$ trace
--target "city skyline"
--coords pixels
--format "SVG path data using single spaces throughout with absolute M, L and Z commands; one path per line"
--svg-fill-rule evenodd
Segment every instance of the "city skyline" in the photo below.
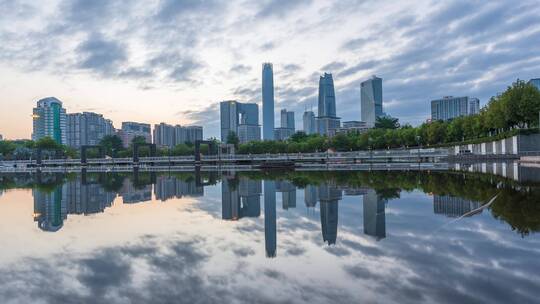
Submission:
M 219 101 L 232 99 L 261 104 L 261 62 L 272 62 L 274 70 L 275 109 L 286 107 L 298 114 L 317 101 L 316 77 L 326 71 L 334 74 L 339 116 L 344 120 L 360 120 L 358 84 L 374 73 L 385 79 L 384 92 L 385 112 L 405 123 L 419 124 L 430 116 L 428 101 L 441 96 L 476 96 L 483 104 L 518 78 L 527 80 L 538 77 L 539 63 L 533 50 L 523 47 L 540 41 L 538 14 L 540 8 L 532 1 L 524 1 L 517 5 L 509 1 L 468 3 L 454 1 L 442 3 L 421 1 L 414 4 L 301 1 L 294 1 L 285 5 L 274 2 L 241 6 L 236 2 L 191 4 L 186 8 L 170 0 L 129 6 L 105 2 L 49 1 L 37 4 L 12 1 L 0 4 L 2 16 L 0 31 L 4 43 L 0 48 L 0 91 L 5 98 L 0 104 L 0 134 L 9 139 L 30 138 L 31 125 L 19 122 L 27 121 L 37 99 L 52 95 L 63 101 L 64 107 L 74 112 L 97 112 L 113 120 L 117 129 L 121 121 L 138 121 L 152 124 L 163 122 L 170 124 L 206 124 L 208 137 L 219 137 Z M 355 18 L 355 13 L 369 8 L 372 14 L 365 18 Z M 383 27 L 380 20 L 393 20 Z M 352 109 L 341 113 L 339 108 Z M 275 121 L 280 114 L 274 111 Z

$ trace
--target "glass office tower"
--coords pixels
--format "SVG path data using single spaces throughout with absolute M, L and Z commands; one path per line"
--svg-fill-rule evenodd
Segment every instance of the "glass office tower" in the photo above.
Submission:
M 383 110 L 383 105 L 382 78 L 372 76 L 372 78 L 361 83 L 361 120 L 367 123 L 368 126 L 373 127 L 375 123 L 377 117 L 380 117 L 384 115 Z
M 264 63 L 262 71 L 262 97 L 263 115 L 262 119 L 263 127 L 263 140 L 274 140 L 274 95 L 273 72 L 273 65 L 270 63 Z

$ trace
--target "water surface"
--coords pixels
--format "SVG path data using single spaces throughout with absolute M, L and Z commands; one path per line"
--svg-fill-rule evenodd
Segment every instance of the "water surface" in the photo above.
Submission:
M 540 295 L 540 236 L 540 188 L 535 183 L 521 183 L 487 174 L 448 172 L 305 172 L 295 173 L 226 172 L 222 173 L 54 174 L 0 175 L 0 303 L 350 303 L 354 302 L 409 303 L 534 303 Z

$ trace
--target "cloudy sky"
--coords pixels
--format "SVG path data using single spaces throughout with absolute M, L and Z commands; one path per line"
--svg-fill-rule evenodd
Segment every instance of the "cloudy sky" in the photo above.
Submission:
M 420 123 L 430 116 L 429 100 L 448 95 L 466 95 L 479 97 L 482 105 L 516 79 L 540 78 L 540 5 L 538 0 L 520 1 L 358 1 L 272 0 L 266 1 L 160 0 L 120 1 L 98 0 L 58 0 L 26 1 L 0 0 L 0 133 L 9 138 L 29 138 L 31 133 L 31 109 L 39 98 L 54 96 L 62 100 L 68 112 L 91 111 L 102 113 L 119 127 L 122 121 L 138 121 L 150 123 L 201 124 L 205 126 L 205 137 L 218 136 L 218 101 L 231 99 L 261 103 L 261 63 L 268 61 L 274 64 L 276 92 L 276 115 L 281 107 L 296 111 L 296 126 L 301 129 L 301 113 L 315 104 L 319 74 L 327 71 L 334 75 L 337 103 L 337 114 L 345 120 L 360 120 L 360 82 L 375 74 L 383 78 L 384 111 L 414 125 Z

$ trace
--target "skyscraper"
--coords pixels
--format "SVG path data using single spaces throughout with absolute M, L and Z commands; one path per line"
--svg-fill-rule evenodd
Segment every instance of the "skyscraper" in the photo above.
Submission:
M 318 110 L 318 117 L 316 118 L 317 132 L 322 135 L 329 135 L 331 131 L 340 127 L 340 118 L 336 117 L 336 104 L 334 87 L 332 75 L 328 73 L 324 73 L 324 75 L 320 77 L 319 82 Z
M 263 140 L 273 140 L 274 132 L 274 95 L 273 72 L 273 65 L 270 63 L 263 63 L 262 76 L 262 94 L 263 116 Z
M 67 144 L 66 112 L 62 105 L 61 101 L 54 97 L 49 97 L 37 101 L 37 106 L 33 110 L 33 127 L 32 140 L 36 141 L 45 137 L 49 137 L 56 141 L 59 144 Z
M 318 110 L 318 117 L 336 117 L 336 104 L 334 87 L 332 75 L 328 73 L 324 73 L 324 75 L 320 77 L 319 82 Z
M 384 115 L 383 108 L 383 99 L 382 82 L 382 78 L 372 76 L 372 78 L 361 83 L 361 120 L 367 123 L 368 127 L 373 127 L 375 123 L 377 117 L 380 117 Z
M 466 97 L 460 97 L 446 96 L 441 99 L 433 100 L 431 102 L 431 110 L 432 114 L 431 116 L 432 120 L 439 120 L 446 121 L 457 117 L 471 115 L 479 113 L 479 100 L 476 98 Z
M 221 129 L 221 141 L 225 143 L 230 132 L 234 132 L 238 137 L 241 143 L 247 143 L 245 142 L 260 140 L 260 129 L 258 113 L 258 105 L 254 103 L 242 103 L 233 100 L 229 101 L 224 101 L 220 103 Z
M 314 111 L 305 111 L 303 115 L 303 130 L 307 135 L 314 134 L 316 131 L 315 116 L 313 112 Z
M 100 114 L 89 112 L 84 112 L 82 113 L 77 113 L 67 114 L 67 145 L 74 148 L 79 148 L 83 145 L 98 145 L 102 138 L 108 135 L 115 135 L 115 130 L 111 120 L 105 118 Z

